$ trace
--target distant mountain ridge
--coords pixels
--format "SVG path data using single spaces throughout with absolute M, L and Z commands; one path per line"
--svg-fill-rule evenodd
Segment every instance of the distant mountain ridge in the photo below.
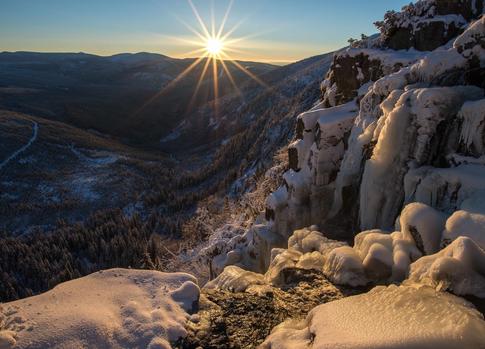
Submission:
M 196 96 L 194 96 L 195 89 L 205 63 L 204 59 L 176 84 L 169 84 L 194 63 L 195 58 L 177 59 L 158 54 L 142 52 L 134 54 L 124 53 L 106 57 L 83 53 L 1 52 L 0 57 L 0 108 L 27 113 L 69 123 L 77 127 L 94 129 L 125 139 L 130 142 L 151 145 L 158 145 L 158 140 L 186 115 L 190 110 L 214 98 L 212 69 L 205 77 Z M 266 63 L 248 62 L 239 62 L 257 76 L 273 71 L 277 67 Z M 235 90 L 219 66 L 219 95 L 222 96 Z M 226 64 L 237 85 L 241 85 L 250 78 L 229 61 Z

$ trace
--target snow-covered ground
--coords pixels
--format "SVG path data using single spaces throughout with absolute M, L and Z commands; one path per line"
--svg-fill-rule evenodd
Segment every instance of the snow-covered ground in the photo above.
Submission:
M 388 287 L 377 287 L 366 294 L 349 297 L 319 306 L 312 310 L 305 321 L 288 321 L 276 327 L 260 349 L 311 349 L 362 349 L 366 348 L 381 349 L 436 349 L 483 348 L 485 344 L 485 322 L 482 315 L 467 302 L 460 298 L 446 293 L 440 293 L 429 287 L 409 287 L 392 285 Z
M 170 343 L 186 335 L 185 324 L 190 317 L 189 312 L 196 311 L 199 295 L 199 290 L 196 279 L 189 274 L 125 269 L 111 269 L 92 274 L 82 278 L 60 284 L 50 291 L 40 295 L 0 305 L 0 348 L 170 348 Z

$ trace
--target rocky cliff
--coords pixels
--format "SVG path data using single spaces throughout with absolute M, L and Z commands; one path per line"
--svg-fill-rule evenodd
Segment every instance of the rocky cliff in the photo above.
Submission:
M 267 197 L 265 217 L 242 235 L 235 236 L 210 263 L 212 272 L 219 276 L 210 284 L 217 289 L 237 288 L 243 284 L 242 291 L 255 284 L 282 285 L 281 276 L 286 268 L 320 270 L 333 283 L 352 287 L 400 282 L 409 287 L 424 285 L 465 297 L 485 297 L 485 253 L 484 249 L 485 219 L 485 154 L 484 150 L 485 124 L 484 74 L 485 70 L 485 20 L 482 1 L 440 1 L 429 0 L 406 6 L 400 13 L 389 13 L 377 25 L 382 32 L 379 36 L 365 39 L 336 54 L 330 69 L 321 85 L 323 99 L 310 110 L 297 117 L 296 138 L 288 147 L 289 168 L 283 175 L 283 185 Z M 228 269 L 228 264 L 243 268 L 237 271 Z

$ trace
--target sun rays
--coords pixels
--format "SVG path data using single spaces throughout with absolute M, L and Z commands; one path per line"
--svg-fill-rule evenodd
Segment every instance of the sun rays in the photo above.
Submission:
M 218 110 L 219 84 L 219 78 L 224 73 L 237 94 L 242 95 L 241 91 L 236 82 L 228 66 L 227 62 L 229 62 L 235 67 L 254 80 L 266 87 L 266 85 L 255 75 L 236 61 L 230 56 L 230 52 L 242 52 L 237 48 L 233 46 L 245 38 L 232 38 L 231 36 L 242 23 L 241 21 L 225 32 L 228 18 L 233 5 L 233 0 L 229 4 L 226 10 L 218 28 L 216 28 L 214 12 L 212 7 L 211 14 L 210 29 L 206 24 L 191 0 L 188 0 L 189 4 L 196 19 L 199 25 L 199 31 L 183 21 L 182 23 L 200 40 L 192 41 L 192 44 L 200 47 L 194 51 L 201 54 L 205 64 L 200 75 L 190 103 L 188 108 L 192 107 L 197 97 L 197 93 L 209 70 L 207 66 L 212 65 L 213 95 L 213 105 L 216 115 Z
M 197 29 L 180 18 L 176 18 L 195 36 L 191 39 L 183 38 L 174 38 L 178 41 L 186 45 L 193 46 L 193 50 L 184 54 L 187 56 L 197 56 L 199 57 L 165 87 L 147 101 L 142 107 L 142 109 L 153 102 L 159 97 L 177 84 L 196 68 L 197 66 L 202 65 L 202 69 L 195 85 L 193 94 L 187 106 L 188 111 L 192 109 L 197 100 L 198 94 L 202 86 L 207 80 L 208 74 L 212 74 L 212 82 L 213 86 L 212 101 L 214 112 L 217 116 L 218 112 L 219 85 L 221 77 L 225 77 L 228 82 L 239 96 L 243 97 L 241 90 L 237 84 L 231 69 L 237 69 L 259 84 L 268 89 L 270 88 L 259 78 L 247 68 L 231 57 L 231 53 L 235 53 L 240 54 L 245 52 L 240 49 L 241 42 L 255 35 L 251 35 L 246 37 L 232 37 L 235 32 L 243 22 L 241 21 L 230 28 L 227 28 L 228 19 L 233 5 L 234 0 L 230 1 L 218 26 L 216 26 L 216 21 L 213 6 L 211 9 L 210 25 L 207 25 L 192 0 L 187 0 L 198 25 Z

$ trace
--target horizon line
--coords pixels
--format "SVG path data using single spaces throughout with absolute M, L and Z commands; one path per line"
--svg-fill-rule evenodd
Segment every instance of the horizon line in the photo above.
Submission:
M 104 54 L 94 53 L 83 51 L 45 51 L 23 50 L 18 50 L 12 51 L 6 50 L 2 50 L 0 53 L 23 53 L 56 54 L 83 54 L 87 55 L 100 57 L 107 58 L 125 54 L 128 55 L 145 54 L 149 54 L 162 56 L 173 59 L 177 59 L 181 60 L 188 59 L 196 59 L 201 58 L 200 56 L 190 57 L 179 57 L 167 55 L 159 52 L 142 51 L 132 52 L 127 52 L 127 51 L 109 54 Z M 327 52 L 323 52 L 318 54 L 303 58 L 294 60 L 288 59 L 289 60 L 281 59 L 257 59 L 259 58 L 251 59 L 233 59 L 234 61 L 245 62 L 263 63 L 277 65 L 284 65 L 298 62 L 305 59 L 323 54 L 330 53 L 331 51 Z M 220 59 L 226 61 L 232 61 L 229 59 Z

